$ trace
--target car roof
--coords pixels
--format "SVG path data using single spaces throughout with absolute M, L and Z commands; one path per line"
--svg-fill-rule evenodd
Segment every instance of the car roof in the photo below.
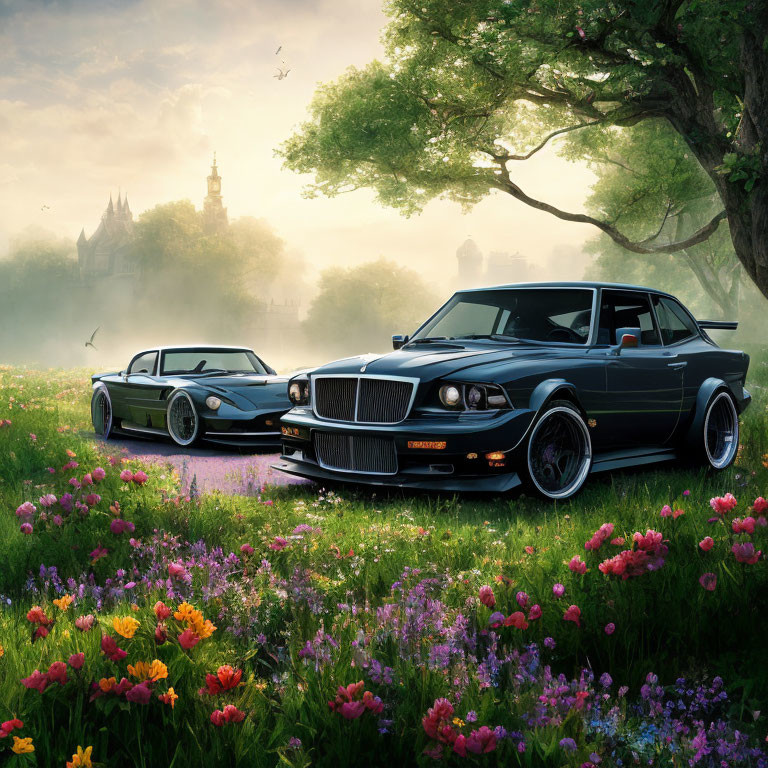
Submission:
M 189 345 L 178 345 L 158 346 L 145 349 L 135 354 L 134 358 L 140 355 L 155 352 L 159 352 L 197 350 L 211 349 L 218 350 L 247 351 L 253 351 L 250 347 L 231 345 L 199 344 L 191 344 Z
M 498 290 L 524 288 L 568 288 L 591 289 L 604 288 L 647 292 L 672 297 L 669 293 L 656 289 L 637 285 L 595 281 L 552 281 L 548 282 L 527 282 L 499 285 L 494 285 L 476 288 L 459 289 L 458 293 L 464 293 L 488 290 Z

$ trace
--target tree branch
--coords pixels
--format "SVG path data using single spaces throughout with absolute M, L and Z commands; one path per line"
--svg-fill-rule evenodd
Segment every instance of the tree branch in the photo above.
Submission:
M 510 180 L 501 179 L 497 180 L 496 186 L 518 200 L 533 208 L 546 212 L 562 220 L 595 226 L 609 236 L 616 243 L 629 251 L 642 254 L 665 253 L 674 253 L 702 242 L 709 238 L 716 230 L 721 222 L 727 217 L 724 210 L 715 215 L 710 221 L 687 238 L 674 242 L 661 245 L 647 245 L 642 242 L 633 241 L 610 224 L 587 215 L 564 211 L 552 205 L 529 196 L 517 185 Z
M 523 161 L 528 159 L 543 148 L 553 139 L 560 135 L 565 134 L 578 129 L 595 125 L 604 121 L 600 120 L 593 120 L 595 121 L 582 123 L 562 128 L 554 131 L 548 135 L 536 146 L 528 152 L 524 154 L 497 153 L 487 150 L 482 151 L 493 156 L 495 160 L 500 160 L 505 162 L 510 160 L 519 161 Z

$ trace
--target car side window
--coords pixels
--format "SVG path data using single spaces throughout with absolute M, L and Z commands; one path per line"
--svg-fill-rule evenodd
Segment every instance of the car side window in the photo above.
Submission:
M 691 338 L 697 334 L 697 329 L 693 321 L 676 301 L 664 297 L 654 296 L 654 306 L 664 344 L 669 345 Z
M 133 360 L 128 371 L 129 374 L 140 373 L 145 373 L 149 375 L 153 375 L 155 371 L 155 367 L 157 359 L 157 352 L 152 352 L 141 355 Z
M 601 303 L 597 343 L 611 345 L 620 343 L 619 333 L 624 329 L 639 329 L 640 333 L 639 343 L 640 347 L 660 345 L 659 336 L 647 296 L 640 293 L 623 293 L 615 291 L 603 291 Z

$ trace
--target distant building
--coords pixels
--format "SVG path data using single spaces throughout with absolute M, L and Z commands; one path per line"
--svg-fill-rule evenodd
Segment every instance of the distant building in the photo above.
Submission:
M 132 275 L 136 270 L 134 221 L 127 198 L 123 201 L 120 195 L 115 207 L 110 194 L 108 205 L 96 230 L 88 239 L 83 228 L 77 241 L 78 261 L 81 278 L 101 277 L 117 275 Z
M 511 254 L 503 251 L 491 251 L 486 259 L 473 239 L 469 238 L 456 251 L 458 266 L 457 288 L 462 289 L 529 281 L 534 279 L 533 273 L 534 269 L 525 258 L 518 253 Z
M 483 257 L 481 252 L 474 240 L 469 238 L 456 250 L 456 256 L 458 263 L 458 275 L 459 287 L 477 287 L 481 283 L 483 263 Z
M 226 231 L 229 225 L 227 211 L 223 204 L 221 192 L 221 178 L 218 173 L 216 162 L 216 155 L 214 151 L 211 173 L 207 178 L 207 195 L 204 200 L 203 209 L 204 230 L 209 234 L 217 234 Z

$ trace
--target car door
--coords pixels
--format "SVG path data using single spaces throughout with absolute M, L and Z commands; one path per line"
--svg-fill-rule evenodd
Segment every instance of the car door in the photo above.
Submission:
M 163 426 L 158 423 L 158 402 L 163 386 L 157 377 L 158 351 L 152 351 L 138 354 L 131 362 L 123 376 L 109 386 L 120 404 L 120 410 L 115 412 L 125 421 L 138 427 L 150 428 Z
M 610 345 L 605 351 L 606 363 L 606 389 L 605 402 L 596 418 L 607 443 L 615 448 L 663 445 L 671 439 L 679 418 L 683 393 L 683 373 L 685 362 L 678 359 L 676 353 L 663 347 L 648 293 L 604 289 L 601 296 L 598 341 Z M 638 337 L 638 347 L 618 349 L 623 333 L 631 333 Z

